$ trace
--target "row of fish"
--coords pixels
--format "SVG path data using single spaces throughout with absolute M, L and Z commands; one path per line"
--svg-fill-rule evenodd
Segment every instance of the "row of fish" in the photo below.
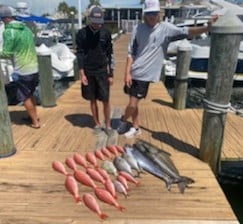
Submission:
M 168 153 L 153 145 L 143 140 L 139 139 L 132 145 L 127 144 L 123 147 L 116 145 L 109 145 L 93 151 L 94 152 L 86 152 L 85 157 L 79 153 L 74 153 L 74 155 L 65 159 L 65 165 L 73 171 L 73 173 L 69 173 L 66 169 L 63 163 L 55 160 L 52 164 L 53 169 L 65 175 L 65 187 L 73 196 L 77 203 L 83 202 L 89 209 L 97 213 L 102 220 L 108 217 L 108 216 L 102 212 L 96 199 L 97 198 L 101 201 L 111 205 L 123 212 L 124 207 L 119 204 L 117 200 L 118 198 L 117 193 L 121 193 L 127 197 L 129 189 L 128 182 L 132 183 L 136 186 L 140 185 L 140 183 L 136 177 L 140 177 L 142 173 L 147 172 L 164 181 L 168 191 L 170 191 L 173 184 L 178 185 L 179 191 L 183 194 L 188 185 L 194 183 L 193 179 L 189 177 L 181 176 L 179 172 Z M 78 182 L 92 188 L 96 197 L 96 198 L 90 193 L 84 193 L 81 198 L 79 194 L 79 187 Z M 78 166 L 82 166 L 81 170 Z
M 65 175 L 65 186 L 67 190 L 73 197 L 78 204 L 82 202 L 91 210 L 98 214 L 101 219 L 105 219 L 109 216 L 102 212 L 96 198 L 97 198 L 101 201 L 113 206 L 123 212 L 124 207 L 119 204 L 117 200 L 118 199 L 117 192 L 127 196 L 129 188 L 128 183 L 129 182 L 139 186 L 139 182 L 134 178 L 130 167 L 124 161 L 121 156 L 125 151 L 122 146 L 109 145 L 93 152 L 87 152 L 84 156 L 79 153 L 74 153 L 73 157 L 66 157 L 65 162 L 66 166 L 74 172 L 71 173 L 67 171 L 65 165 L 59 161 L 52 161 L 52 168 L 56 171 Z M 94 195 L 90 192 L 86 192 L 80 197 L 79 183 L 93 189 Z M 79 166 L 83 166 L 81 170 Z

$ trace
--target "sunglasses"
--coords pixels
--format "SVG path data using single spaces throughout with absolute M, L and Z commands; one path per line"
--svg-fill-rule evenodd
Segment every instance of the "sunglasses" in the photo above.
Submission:
M 145 12 L 145 15 L 148 16 L 156 16 L 160 13 L 158 12 Z

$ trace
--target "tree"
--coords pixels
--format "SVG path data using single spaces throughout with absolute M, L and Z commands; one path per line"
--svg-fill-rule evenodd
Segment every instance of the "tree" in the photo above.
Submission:
M 60 12 L 64 14 L 64 16 L 67 16 L 69 13 L 69 7 L 66 2 L 61 2 L 60 4 L 59 2 L 58 8 L 58 12 Z
M 100 6 L 101 5 L 99 1 L 100 0 L 90 0 L 90 2 L 88 6 L 89 9 L 92 5 L 99 5 Z

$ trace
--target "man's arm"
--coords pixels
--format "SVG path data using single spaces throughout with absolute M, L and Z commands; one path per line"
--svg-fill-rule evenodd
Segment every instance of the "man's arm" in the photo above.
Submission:
M 209 32 L 211 29 L 212 24 L 218 19 L 218 16 L 214 16 L 207 24 L 207 26 L 197 27 L 189 27 L 188 30 L 188 35 L 191 36 L 195 36 L 199 35 L 203 33 Z

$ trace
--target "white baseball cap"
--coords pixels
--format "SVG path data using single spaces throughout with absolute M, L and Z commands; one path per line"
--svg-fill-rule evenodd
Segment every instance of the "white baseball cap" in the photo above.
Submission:
M 160 4 L 159 0 L 145 0 L 144 5 L 143 13 L 144 12 L 159 12 L 160 10 Z
M 16 16 L 16 12 L 15 9 L 9 6 L 5 5 L 0 5 L 0 15 L 1 19 L 3 17 L 12 17 Z

